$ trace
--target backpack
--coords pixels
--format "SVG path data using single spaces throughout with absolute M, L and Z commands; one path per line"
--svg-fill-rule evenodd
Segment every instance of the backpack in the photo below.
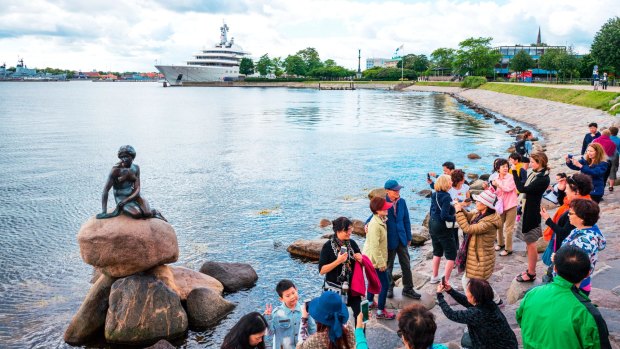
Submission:
M 527 152 L 525 145 L 526 140 L 521 140 L 515 143 L 515 151 L 519 154 L 523 156 L 528 153 Z

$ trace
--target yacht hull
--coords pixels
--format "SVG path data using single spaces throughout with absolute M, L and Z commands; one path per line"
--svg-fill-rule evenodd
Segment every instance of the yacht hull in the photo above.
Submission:
M 176 66 L 172 65 L 155 65 L 156 69 L 163 74 L 166 80 L 172 85 L 181 85 L 185 82 L 209 82 L 224 81 L 225 78 L 238 78 L 239 74 L 239 67 L 237 66 L 230 67 L 208 66 L 187 66 L 180 65 Z

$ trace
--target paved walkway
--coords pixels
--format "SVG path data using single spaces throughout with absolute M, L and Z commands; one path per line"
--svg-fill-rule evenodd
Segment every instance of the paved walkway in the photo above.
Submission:
M 544 138 L 544 144 L 553 172 L 571 172 L 563 163 L 562 158 L 564 154 L 579 151 L 583 136 L 587 131 L 587 124 L 595 120 L 601 126 L 620 125 L 620 119 L 598 110 L 544 100 L 475 89 L 465 90 L 453 87 L 411 86 L 406 91 L 426 91 L 452 93 L 470 101 L 485 109 L 493 111 L 537 129 Z M 620 348 L 620 233 L 617 229 L 620 213 L 620 186 L 616 192 L 606 193 L 601 206 L 601 216 L 599 226 L 607 238 L 607 247 L 600 255 L 593 281 L 594 287 L 591 294 L 592 301 L 598 305 L 608 324 L 613 348 Z M 513 255 L 506 257 L 497 257 L 495 271 L 490 281 L 505 302 L 514 277 L 523 270 L 527 262 L 524 242 L 514 238 Z M 431 244 L 427 242 L 421 249 L 421 259 L 413 263 L 414 279 L 419 292 L 434 294 L 436 285 L 427 284 L 431 272 L 430 257 Z M 465 326 L 448 320 L 437 306 L 432 311 L 436 316 L 438 327 L 436 338 L 436 343 L 448 343 L 457 348 Z M 371 323 L 367 330 L 369 343 L 380 343 L 387 344 L 372 347 L 392 348 L 396 345 L 392 339 L 397 324 L 383 321 Z M 520 329 L 516 323 L 515 314 L 520 302 L 505 305 L 503 312 L 521 342 Z M 491 163 L 493 158 L 490 153 L 504 153 L 505 149 L 494 149 L 488 154 L 482 154 L 482 160 Z M 461 278 L 453 274 L 451 284 L 458 287 Z M 542 275 L 545 269 L 543 264 L 538 262 L 537 275 Z M 450 302 L 452 297 L 445 297 Z

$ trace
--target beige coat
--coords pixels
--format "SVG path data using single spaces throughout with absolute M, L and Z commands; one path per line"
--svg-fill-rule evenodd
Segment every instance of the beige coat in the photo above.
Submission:
M 497 230 L 502 224 L 501 217 L 496 213 L 487 216 L 483 218 L 475 224 L 469 224 L 478 214 L 477 212 L 472 213 L 460 211 L 456 216 L 457 222 L 465 234 L 471 234 L 468 249 L 466 264 L 466 277 L 473 278 L 488 279 L 492 274 L 494 269 L 496 254 L 494 248 L 494 244 Z
M 376 269 L 387 267 L 388 248 L 387 247 L 387 229 L 386 225 L 377 214 L 374 214 L 368 225 L 368 230 L 363 250 L 363 254 L 369 257 Z

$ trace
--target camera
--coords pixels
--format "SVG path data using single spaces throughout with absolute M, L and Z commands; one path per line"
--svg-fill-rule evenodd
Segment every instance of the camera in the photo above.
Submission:
M 567 155 L 568 159 L 572 159 L 573 157 L 573 155 L 571 154 L 569 154 Z

